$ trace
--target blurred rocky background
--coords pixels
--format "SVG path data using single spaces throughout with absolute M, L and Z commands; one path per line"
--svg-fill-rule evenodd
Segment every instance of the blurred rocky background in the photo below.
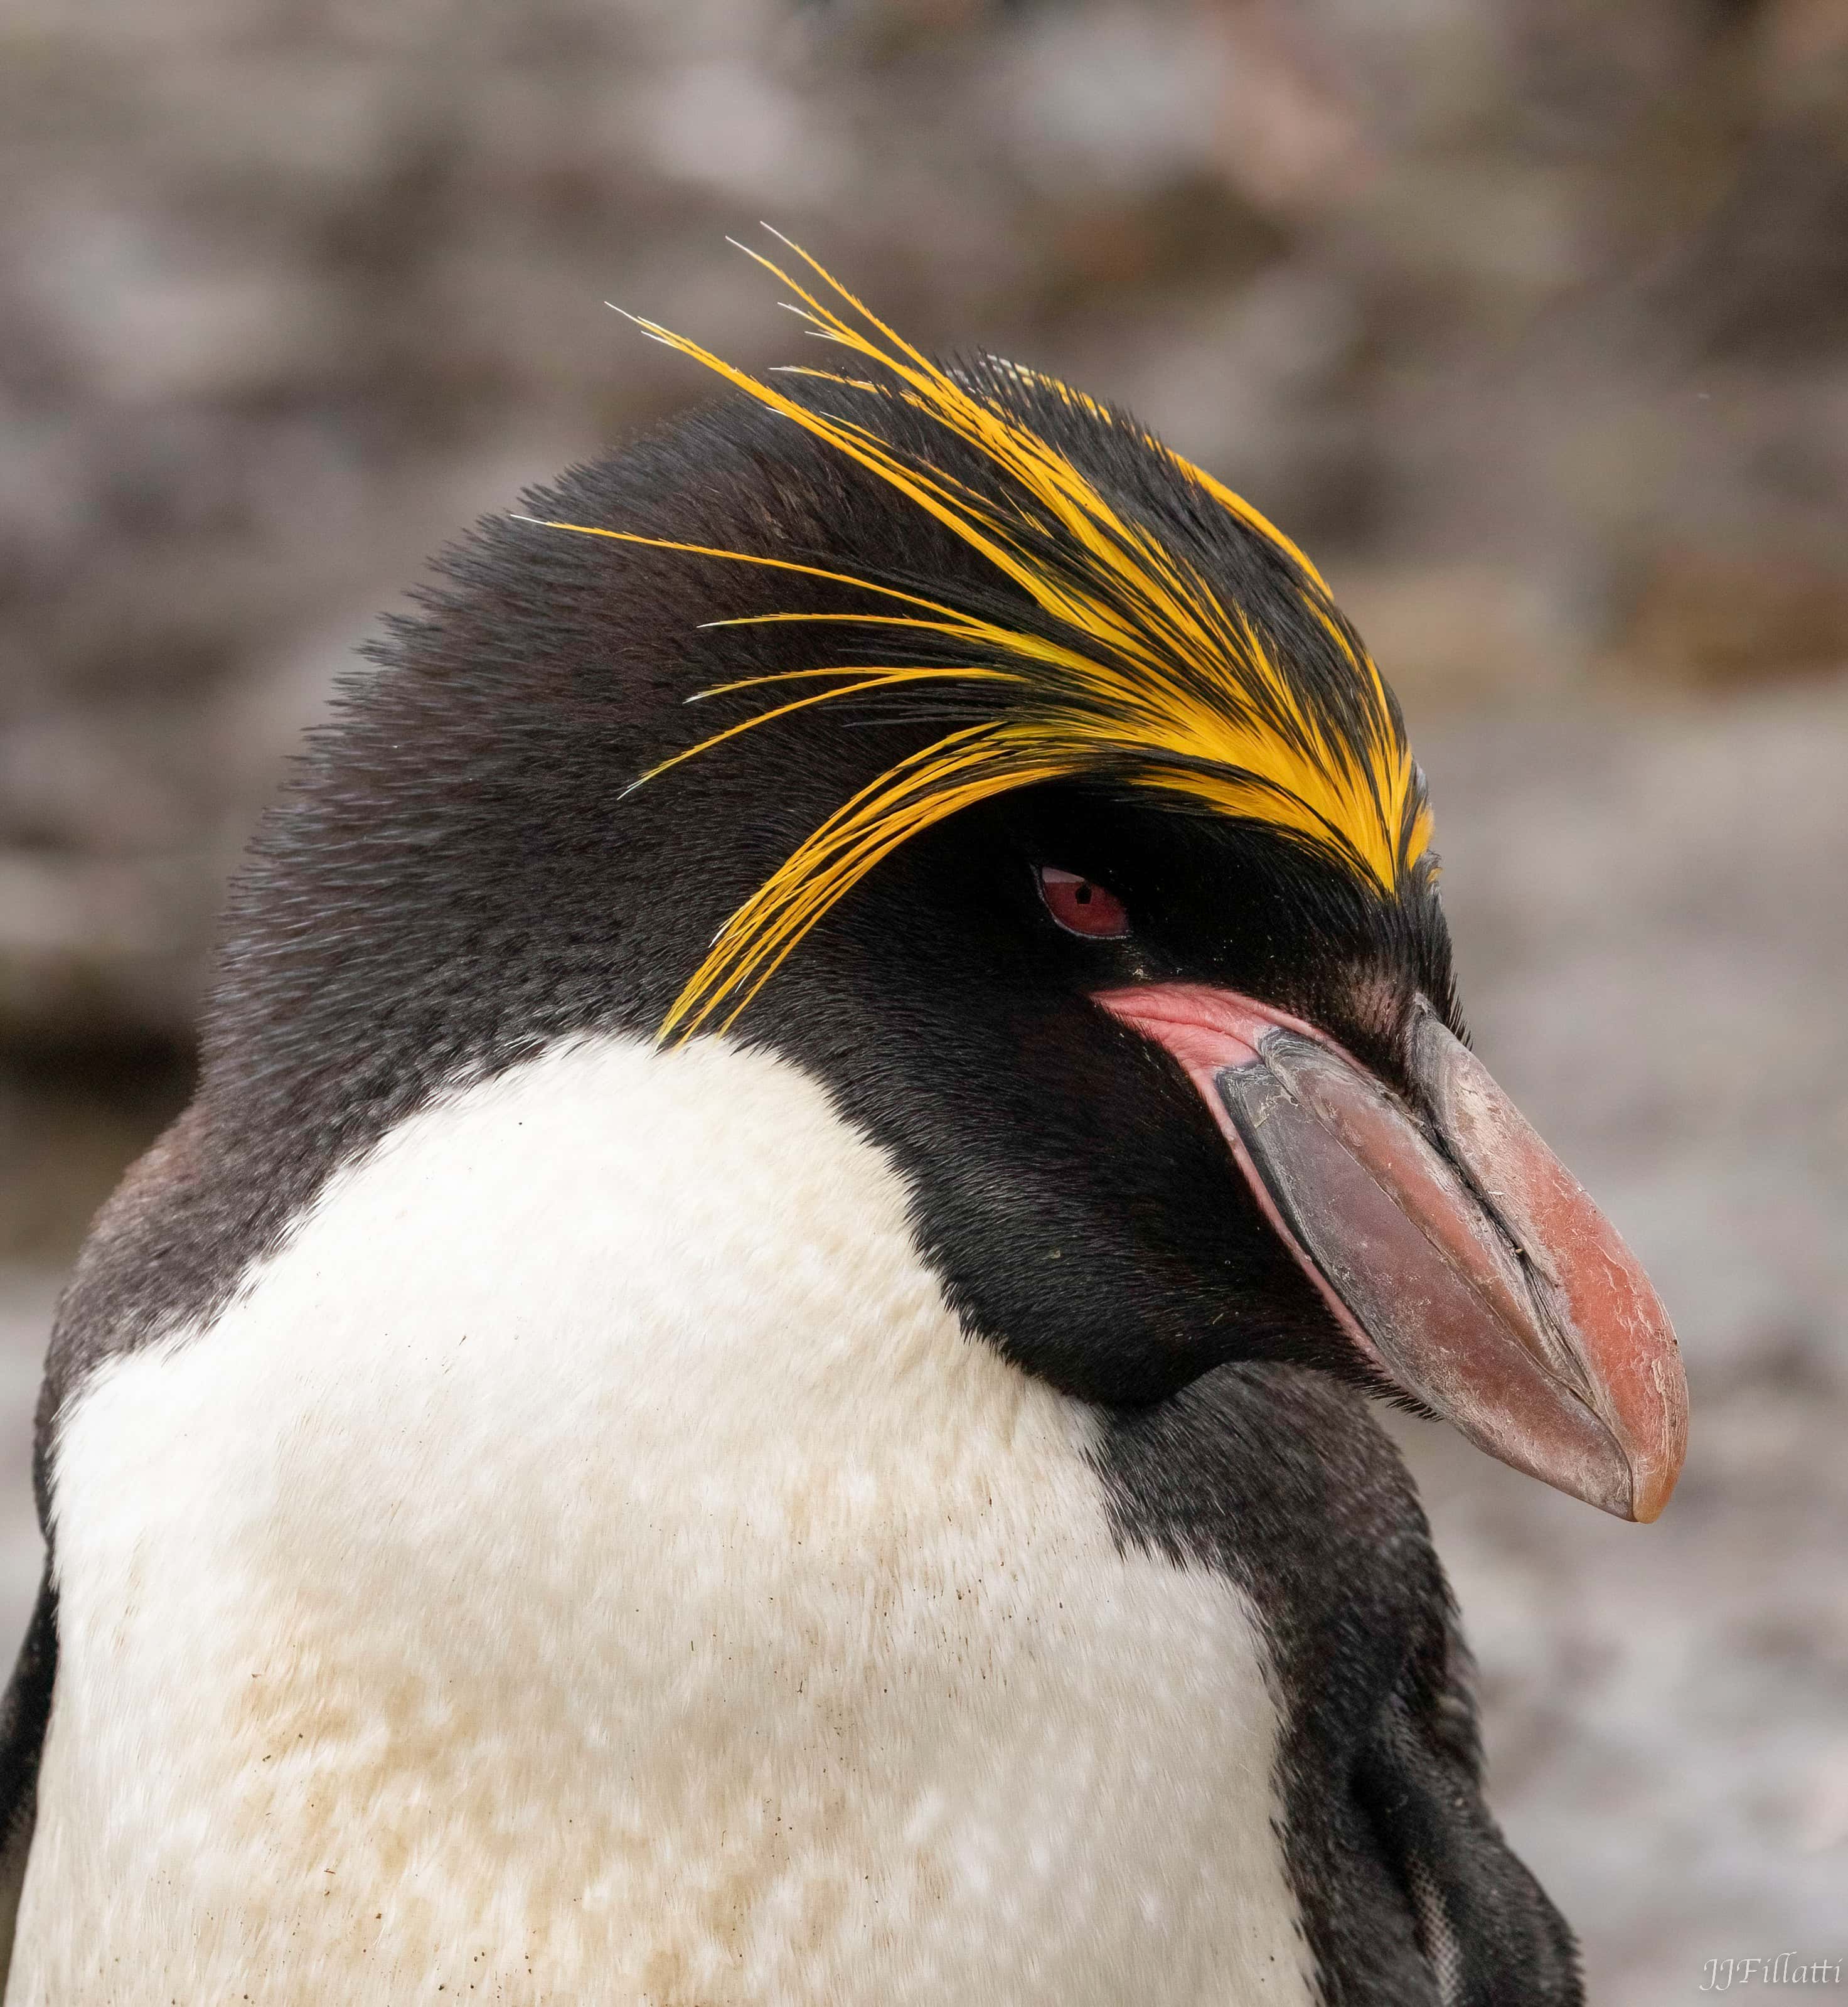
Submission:
M 332 679 L 431 548 L 535 478 L 708 392 L 707 381 L 604 310 L 608 297 L 761 366 L 799 347 L 763 277 L 721 242 L 768 216 L 923 343 L 982 344 L 1120 399 L 1311 545 L 1403 695 L 1435 789 L 1466 991 L 1485 1053 L 1638 1245 L 1683 1329 L 1697 1408 L 1688 1478 L 1658 1529 L 1610 1525 L 1422 1428 L 1406 1428 L 1482 1657 L 1491 1761 L 1508 1827 L 1583 1932 L 1596 1998 L 1645 2007 L 1692 1997 L 1708 1957 L 1848 1952 L 1848 6 L 1841 0 L 6 0 L 0 12 L 0 1409 L 10 1460 L 0 1549 L 0 1624 L 19 1628 L 38 1563 L 25 1481 L 26 1416 L 53 1295 L 93 1206 L 185 1095 L 191 1032 L 224 876 Z

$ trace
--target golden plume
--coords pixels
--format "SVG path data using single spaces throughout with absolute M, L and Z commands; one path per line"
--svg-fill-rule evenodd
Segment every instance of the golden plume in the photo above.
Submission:
M 661 1035 L 689 1035 L 729 1001 L 728 1026 L 820 919 L 883 858 L 916 834 L 972 805 L 1035 783 L 1089 776 L 1162 792 L 1275 829 L 1334 858 L 1387 895 L 1401 885 L 1429 841 L 1430 813 L 1391 694 L 1306 555 L 1248 503 L 1144 433 L 1140 442 L 1282 559 L 1303 612 L 1331 645 L 1345 683 L 1338 701 L 1318 700 L 1282 664 L 1274 639 L 1216 594 L 1194 566 L 1122 512 L 993 390 L 936 365 L 883 324 L 801 249 L 780 237 L 838 306 L 754 251 L 746 252 L 795 293 L 813 331 L 876 365 L 882 382 L 802 369 L 874 401 L 897 397 L 973 451 L 999 493 L 988 495 L 881 439 L 876 401 L 862 425 L 812 408 L 654 323 L 637 322 L 648 336 L 692 358 L 864 468 L 968 545 L 1039 613 L 1036 627 L 1014 627 L 896 586 L 788 559 L 560 521 L 543 526 L 822 579 L 873 595 L 883 608 L 862 613 L 767 612 L 718 625 L 831 623 L 916 638 L 919 653 L 955 658 L 898 665 L 841 665 L 745 678 L 700 696 L 806 681 L 826 683 L 732 725 L 651 767 L 633 788 L 737 735 L 812 707 L 931 683 L 981 704 L 977 721 L 948 732 L 879 776 L 831 815 L 728 919 L 668 1014 Z M 1104 425 L 1119 422 L 1105 407 L 1047 377 L 996 363 L 996 373 L 1064 400 Z

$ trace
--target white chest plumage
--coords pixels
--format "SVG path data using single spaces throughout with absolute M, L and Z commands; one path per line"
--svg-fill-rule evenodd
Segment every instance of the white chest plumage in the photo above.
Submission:
M 55 1478 L 62 1649 L 9 2007 L 139 2007 L 252 1998 L 270 2007 L 460 1998 L 643 2007 L 1304 2004 L 1314 1990 L 1274 1829 L 1277 1721 L 1253 1614 L 1229 1582 L 1116 1549 L 1091 1461 L 1092 1416 L 963 1336 L 909 1242 L 898 1176 L 793 1068 L 711 1041 L 671 1053 L 609 1039 L 561 1049 L 418 1115 L 327 1187 L 309 1218 L 215 1322 L 106 1367 L 65 1420 Z

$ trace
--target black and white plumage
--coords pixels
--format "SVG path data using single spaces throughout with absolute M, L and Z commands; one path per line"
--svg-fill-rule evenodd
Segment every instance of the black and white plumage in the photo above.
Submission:
M 394 2002 L 444 1991 L 510 2002 L 1003 2003 L 1554 2007 L 1579 1997 L 1571 1938 L 1484 1809 L 1465 1652 L 1414 1493 L 1365 1399 L 1383 1388 L 1439 1407 L 1489 1447 L 1621 1511 L 1658 1510 L 1678 1452 L 1673 1342 L 1627 1272 L 1613 1323 L 1574 1281 L 1596 1215 L 1556 1183 L 1504 1218 L 1480 1166 L 1539 1163 L 1469 1070 L 1433 880 L 1369 757 L 1395 757 L 1397 714 L 1343 683 L 1372 671 L 1299 553 L 1124 420 L 1027 372 L 981 362 L 942 381 L 1032 439 L 1264 647 L 1298 717 L 1357 718 L 1358 777 L 1384 831 L 1384 880 L 1234 774 L 1225 801 L 1167 791 L 1114 753 L 926 817 L 823 905 L 729 1028 L 658 1039 L 712 943 L 830 818 L 978 714 L 944 677 L 814 705 L 729 737 L 626 793 L 636 777 L 764 708 L 754 679 L 968 660 L 971 624 L 1060 643 L 1060 618 L 880 471 L 753 394 L 681 422 L 479 529 L 347 695 L 235 889 L 197 1100 L 105 1209 L 61 1311 L 41 1416 L 38 1480 L 51 1571 L 8 1702 L 1 1775 L 19 1907 L 8 2002 Z M 1098 559 L 898 375 L 778 393 L 936 480 L 1042 565 L 1095 581 Z M 1363 1273 L 1323 1137 L 1341 1125 L 1422 1236 Z M 872 632 L 859 584 L 956 611 L 950 635 Z M 1444 1323 L 1418 1250 L 1449 1232 L 1439 1265 L 1490 1308 Z M 1106 666 L 1134 690 L 1147 665 L 1120 647 Z

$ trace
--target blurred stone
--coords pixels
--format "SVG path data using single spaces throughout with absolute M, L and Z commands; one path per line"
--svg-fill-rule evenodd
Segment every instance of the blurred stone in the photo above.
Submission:
M 1313 34 L 1296 14 L 1270 0 L 1222 0 L 1211 11 L 1218 23 L 1226 54 L 1216 132 L 1216 152 L 1231 180 L 1261 208 L 1300 217 L 1324 210 L 1354 192 L 1376 165 L 1359 111 Z
M 1812 672 L 1848 666 L 1848 567 L 1808 562 L 1793 554 L 1680 550 L 1663 552 L 1652 560 L 1635 585 L 1634 603 L 1616 644 L 1630 664 L 1648 675 L 1712 686 L 1754 679 L 1771 664 L 1786 672 Z
M 55 1029 L 57 1035 L 90 1040 L 135 1037 L 153 1029 L 182 1035 L 192 1022 L 200 969 L 210 944 L 215 903 L 201 898 L 206 862 L 181 855 L 112 862 L 14 855 L 0 856 L 0 1043 Z
M 1571 628 L 1531 573 L 1509 566 L 1463 563 L 1394 566 L 1342 565 L 1330 581 L 1373 656 L 1415 720 L 1422 711 L 1476 701 L 1489 690 L 1502 702 L 1528 698 L 1569 682 L 1577 666 Z
M 7 1046 L 0 1069 L 0 1276 L 14 1263 L 59 1277 L 75 1256 L 90 1222 L 126 1168 L 181 1110 L 191 1088 L 190 1049 L 182 1042 L 117 1040 L 93 1045 Z M 35 1335 L 41 1349 L 48 1332 L 42 1328 Z M 6 1307 L 0 1296 L 0 1324 Z
M 34 1413 L 47 1337 L 62 1278 L 55 1269 L 34 1265 L 0 1262 L 0 1610 L 9 1638 L 22 1635 L 37 1589 L 44 1552 L 34 1503 L 32 1476 Z

